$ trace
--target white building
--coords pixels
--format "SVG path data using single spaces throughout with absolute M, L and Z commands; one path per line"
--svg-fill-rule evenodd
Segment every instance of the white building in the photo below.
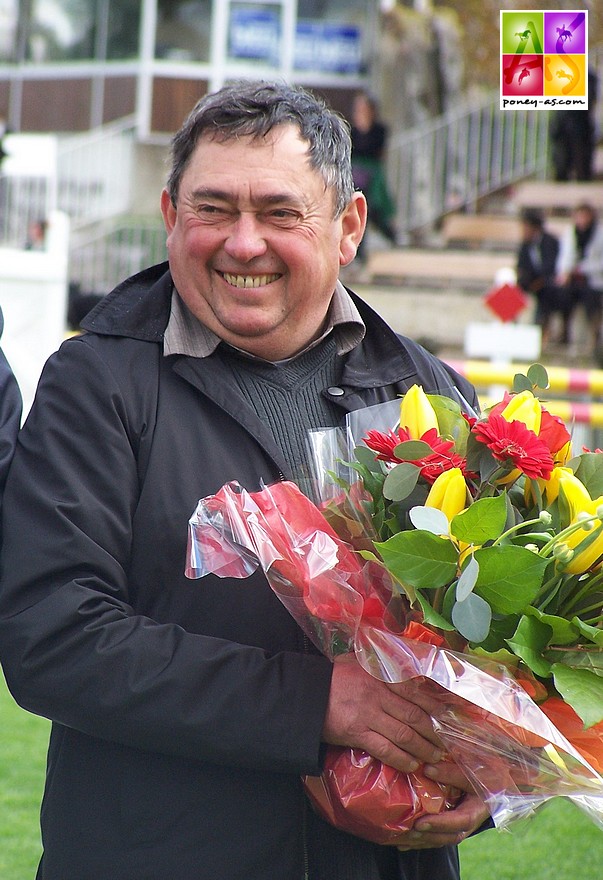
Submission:
M 347 112 L 352 92 L 366 81 L 376 43 L 379 3 L 374 0 L 265 0 L 259 3 L 242 0 L 28 0 L 0 0 L 0 116 L 12 132 L 80 132 L 129 116 L 135 116 L 139 143 L 166 143 L 199 97 L 220 87 L 226 80 L 239 77 L 281 77 L 319 90 L 336 109 Z

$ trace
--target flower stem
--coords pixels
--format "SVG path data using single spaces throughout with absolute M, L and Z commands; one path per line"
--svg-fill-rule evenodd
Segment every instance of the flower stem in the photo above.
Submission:
M 492 542 L 492 546 L 502 543 L 505 539 L 514 533 L 520 531 L 526 527 L 539 524 L 541 521 L 540 516 L 531 520 L 526 520 L 525 522 L 521 522 L 511 527 Z M 540 554 L 542 554 L 542 547 Z

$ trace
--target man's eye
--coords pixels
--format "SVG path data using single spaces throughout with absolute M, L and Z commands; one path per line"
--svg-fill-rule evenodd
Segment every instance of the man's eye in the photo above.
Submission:
M 297 221 L 298 215 L 294 210 L 284 209 L 275 209 L 267 215 L 269 220 L 280 225 L 292 225 Z
M 204 204 L 197 207 L 197 213 L 201 215 L 208 215 L 223 214 L 227 212 L 222 208 L 215 205 L 208 204 Z

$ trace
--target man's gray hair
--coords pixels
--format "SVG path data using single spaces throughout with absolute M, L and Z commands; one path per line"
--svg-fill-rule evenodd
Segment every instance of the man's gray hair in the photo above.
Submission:
M 320 172 L 327 188 L 333 187 L 334 196 L 335 217 L 339 217 L 352 198 L 354 190 L 351 166 L 351 143 L 349 125 L 343 117 L 329 107 L 324 100 L 297 86 L 261 81 L 243 81 L 233 83 L 200 99 L 172 140 L 171 151 L 171 169 L 166 186 L 172 202 L 176 206 L 181 179 L 199 139 L 204 136 L 223 141 L 244 137 L 261 139 L 278 126 L 295 125 L 302 139 L 308 143 L 308 155 L 310 166 Z

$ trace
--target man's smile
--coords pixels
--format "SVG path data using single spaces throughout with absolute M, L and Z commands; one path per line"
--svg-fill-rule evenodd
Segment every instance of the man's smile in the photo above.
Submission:
M 260 275 L 241 275 L 222 272 L 218 272 L 229 284 L 238 288 L 255 288 L 266 285 L 275 281 L 281 277 L 281 273 L 276 273 Z

